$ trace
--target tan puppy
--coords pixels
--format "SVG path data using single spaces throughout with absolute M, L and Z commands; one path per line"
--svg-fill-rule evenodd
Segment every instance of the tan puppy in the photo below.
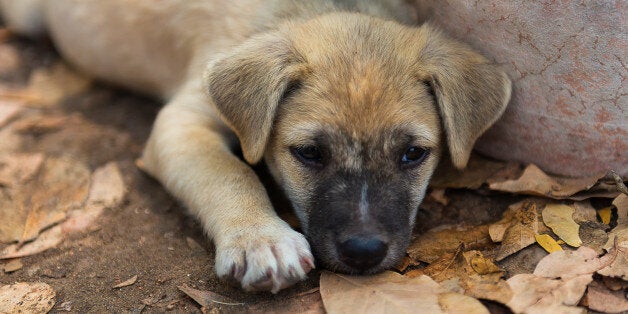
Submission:
M 277 291 L 305 278 L 314 265 L 310 244 L 320 264 L 333 270 L 352 273 L 374 273 L 395 265 L 407 247 L 418 206 L 444 148 L 457 168 L 465 167 L 475 140 L 501 115 L 510 97 L 510 81 L 497 67 L 465 45 L 451 40 L 429 26 L 413 27 L 400 0 L 383 1 L 197 0 L 0 0 L 2 11 L 9 26 L 26 33 L 48 32 L 67 61 L 96 77 L 163 98 L 168 103 L 159 114 L 142 158 L 149 172 L 158 179 L 196 215 L 216 246 L 216 272 L 220 277 L 238 282 L 244 289 Z M 263 185 L 249 166 L 263 159 L 292 202 L 306 236 L 294 231 L 275 214 Z M 232 152 L 241 148 L 246 162 Z

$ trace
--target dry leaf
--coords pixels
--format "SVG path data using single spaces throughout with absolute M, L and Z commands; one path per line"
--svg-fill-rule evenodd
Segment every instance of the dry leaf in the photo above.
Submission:
M 32 185 L 18 191 L 19 199 L 23 200 L 18 208 L 29 211 L 24 225 L 24 229 L 20 239 L 20 243 L 34 239 L 42 229 L 57 223 L 65 218 L 69 210 L 79 208 L 87 198 L 90 181 L 90 172 L 84 164 L 67 158 L 49 158 L 44 163 L 38 176 L 32 181 Z
M 435 188 L 428 195 L 428 197 L 436 202 L 445 206 L 449 205 L 449 200 L 445 194 L 445 189 L 441 189 Z
M 583 243 L 579 236 L 579 229 L 580 227 L 572 218 L 575 211 L 572 207 L 561 204 L 547 204 L 542 213 L 543 220 L 546 226 L 551 228 L 553 232 L 569 245 L 573 247 L 578 247 Z
M 0 100 L 0 128 L 6 125 L 8 121 L 9 121 L 23 110 L 25 108 L 21 102 L 13 101 L 6 101 Z
M 567 313 L 585 313 L 584 309 L 576 307 L 585 291 L 588 283 L 592 280 L 591 275 L 583 275 L 567 279 L 553 279 L 541 277 L 530 274 L 518 274 L 507 280 L 507 282 L 513 292 L 513 297 L 506 305 L 510 307 L 515 313 L 550 313 L 554 314 Z
M 606 207 L 597 211 L 597 213 L 600 217 L 601 220 L 604 224 L 609 225 L 611 221 L 612 209 L 611 207 Z
M 196 252 L 203 253 L 205 253 L 206 252 L 204 248 L 197 242 L 193 239 L 189 237 L 186 237 L 186 242 L 189 248 Z
M 0 254 L 0 259 L 26 256 L 42 252 L 48 249 L 55 247 L 62 242 L 65 235 L 76 232 L 82 231 L 91 226 L 105 208 L 117 206 L 123 200 L 126 189 L 118 168 L 115 163 L 110 163 L 96 170 L 93 175 L 92 184 L 89 190 L 89 196 L 86 202 L 78 202 L 79 198 L 85 198 L 81 195 L 87 194 L 87 187 L 81 187 L 80 197 L 73 196 L 67 191 L 57 193 L 56 197 L 67 195 L 71 195 L 65 199 L 73 199 L 83 207 L 69 212 L 69 218 L 61 224 L 53 227 L 43 232 L 33 241 L 22 246 L 15 244 L 6 247 Z M 67 172 L 61 171 L 68 165 L 56 163 L 52 163 L 57 167 L 60 172 L 59 176 L 64 173 L 69 174 L 66 179 L 68 180 L 72 179 L 76 180 L 82 176 L 71 175 L 78 170 L 71 172 Z M 74 164 L 79 169 L 84 166 Z M 57 188 L 50 191 L 58 191 L 59 187 Z M 82 173 L 81 169 L 78 173 Z
M 216 304 L 236 306 L 245 304 L 234 300 L 213 292 L 209 291 L 205 291 L 194 289 L 186 285 L 182 285 L 177 288 L 193 299 L 200 305 L 203 307 L 208 307 L 212 306 Z
M 24 91 L 18 91 L 18 94 L 22 94 L 24 99 L 30 100 L 32 104 L 38 104 L 46 106 L 52 105 L 67 97 L 77 94 L 87 89 L 90 85 L 91 81 L 83 76 L 71 70 L 65 65 L 60 62 L 48 68 L 39 68 L 33 71 L 30 78 L 29 85 Z
M 404 256 L 400 262 L 396 265 L 395 264 L 394 269 L 401 273 L 405 271 L 409 266 L 417 266 L 421 264 L 418 262 L 417 262 L 408 256 Z
M 495 259 L 499 261 L 516 252 L 536 242 L 535 236 L 539 231 L 538 215 L 535 202 L 525 201 L 510 206 L 508 210 L 504 213 L 502 220 L 490 226 L 488 230 L 493 230 L 493 237 L 499 240 L 500 236 L 496 231 L 496 224 L 500 230 L 503 229 L 503 235 L 501 240 L 502 244 L 499 248 Z
M 608 240 L 603 248 L 609 253 L 616 243 L 620 247 L 628 247 L 628 226 L 624 225 L 616 227 L 608 233 Z
M 4 259 L 28 256 L 31 255 L 42 252 L 55 247 L 63 241 L 64 235 L 61 225 L 57 225 L 43 232 L 33 241 L 20 246 L 16 244 L 9 245 L 0 252 L 0 259 Z
M 612 260 L 609 265 L 598 271 L 598 273 L 604 276 L 619 278 L 624 280 L 628 280 L 628 242 L 626 238 L 621 238 L 616 235 L 614 238 L 614 245 L 607 255 L 607 256 L 611 256 Z M 625 233 L 622 235 L 625 236 Z
M 536 234 L 535 238 L 538 244 L 549 253 L 562 250 L 562 248 L 550 235 L 544 234 Z
M 621 194 L 616 198 L 615 198 L 612 204 L 617 208 L 617 217 L 618 215 L 617 224 L 620 225 L 628 225 L 628 196 L 625 194 Z
M 507 304 L 514 312 L 563 313 L 583 313 L 583 309 L 575 307 L 579 302 L 586 289 L 587 285 L 592 281 L 592 274 L 610 263 L 612 256 L 608 255 L 598 258 L 593 248 L 581 247 L 576 251 L 556 251 L 543 258 L 538 264 L 533 274 L 518 274 L 507 280 L 513 292 L 513 297 Z
M 3 266 L 4 270 L 4 272 L 9 273 L 22 269 L 23 265 L 21 261 L 21 259 L 17 258 L 19 259 L 15 259 L 8 262 Z
M 0 156 L 0 185 L 8 187 L 12 187 L 23 184 L 34 176 L 39 170 L 45 158 L 43 154 L 37 153 L 35 154 L 12 154 Z
M 407 250 L 409 256 L 414 260 L 430 263 L 435 261 L 445 254 L 455 252 L 462 243 L 466 249 L 484 249 L 494 246 L 488 234 L 488 227 L 484 225 L 475 227 L 465 226 L 443 226 L 428 231 L 415 237 Z
M 113 289 L 118 288 L 126 287 L 127 286 L 132 285 L 137 281 L 138 277 L 137 274 L 129 279 L 118 284 L 112 287 Z
M 5 285 L 0 287 L 0 313 L 46 313 L 52 309 L 55 304 L 55 291 L 47 283 L 38 282 L 36 283 L 17 283 L 10 285 Z
M 247 307 L 247 313 L 262 313 L 266 314 L 281 313 L 317 314 L 326 314 L 325 310 L 319 290 L 319 288 L 315 288 L 292 297 L 255 304 Z
M 499 182 L 494 182 L 489 184 L 489 188 L 493 190 L 518 194 L 523 194 L 540 196 L 558 199 L 563 199 L 568 198 L 578 192 L 587 190 L 596 184 L 600 178 L 604 178 L 605 174 L 603 174 L 591 177 L 574 179 L 570 178 L 558 178 L 549 176 L 536 166 L 530 163 L 526 168 L 522 174 L 518 179 Z
M 422 275 L 427 275 L 452 291 L 463 293 L 468 296 L 505 303 L 512 297 L 512 293 L 506 282 L 502 279 L 503 273 L 491 259 L 485 258 L 481 252 L 475 250 L 462 252 L 462 247 L 455 253 L 450 253 L 446 254 L 436 261 L 423 269 L 418 269 L 410 272 L 405 275 L 412 278 Z
M 606 266 L 610 263 L 611 255 L 606 255 L 599 259 L 597 253 L 592 249 L 584 246 L 575 251 L 557 251 L 550 254 L 544 258 L 537 264 L 534 275 L 547 278 L 570 278 L 586 274 L 590 275 Z
M 358 277 L 326 272 L 321 273 L 320 286 L 320 291 L 325 308 L 328 313 L 397 313 L 401 312 L 414 313 L 488 313 L 487 309 L 477 300 L 463 295 L 450 295 L 451 293 L 427 276 L 422 276 L 415 278 L 408 278 L 393 272 L 385 272 L 379 275 Z
M 595 222 L 597 221 L 595 208 L 591 205 L 588 200 L 581 202 L 575 202 L 572 206 L 574 209 L 573 220 L 579 223 L 588 222 Z
M 9 175 L 13 183 L 11 188 L 0 191 L 0 220 L 11 222 L 0 226 L 0 242 L 8 243 L 14 241 L 26 242 L 35 238 L 41 230 L 61 221 L 66 217 L 67 211 L 80 206 L 86 198 L 89 181 L 89 171 L 85 165 L 63 158 L 50 158 L 42 164 L 43 156 L 39 155 L 14 155 L 12 160 L 18 163 L 20 167 L 9 167 Z
M 592 310 L 607 313 L 624 313 L 628 311 L 628 300 L 625 295 L 625 291 L 612 291 L 597 282 L 593 282 L 588 286 L 586 299 L 588 308 Z
M 115 162 L 110 162 L 105 165 L 95 170 L 92 177 L 92 184 L 89 191 L 89 196 L 87 202 L 89 206 L 99 205 L 105 208 L 110 208 L 120 205 L 124 198 L 126 193 L 126 188 L 119 169 Z

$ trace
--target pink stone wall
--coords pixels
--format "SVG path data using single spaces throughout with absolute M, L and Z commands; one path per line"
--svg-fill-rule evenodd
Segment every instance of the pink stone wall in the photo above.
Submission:
M 628 91 L 626 81 L 628 74 L 628 0 L 576 1 L 572 0 L 540 1 L 456 0 L 414 0 L 421 20 L 428 20 L 455 37 L 469 43 L 502 65 L 514 83 L 513 98 L 504 116 L 479 142 L 476 148 L 484 154 L 502 159 L 535 163 L 547 171 L 559 174 L 581 176 L 613 168 L 624 177 L 628 176 Z

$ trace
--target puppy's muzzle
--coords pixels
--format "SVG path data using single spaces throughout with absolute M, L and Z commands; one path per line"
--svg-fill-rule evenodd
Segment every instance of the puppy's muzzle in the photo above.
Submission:
M 352 237 L 345 241 L 336 245 L 340 260 L 348 266 L 355 269 L 360 272 L 363 272 L 376 266 L 386 257 L 388 250 L 388 244 L 375 235 L 364 235 Z

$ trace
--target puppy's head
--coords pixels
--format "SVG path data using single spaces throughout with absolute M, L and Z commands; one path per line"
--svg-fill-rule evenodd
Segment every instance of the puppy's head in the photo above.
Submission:
M 475 141 L 502 113 L 510 97 L 510 82 L 504 73 L 465 45 L 452 41 L 430 27 L 410 28 L 395 23 L 353 14 L 332 14 L 301 23 L 290 23 L 277 30 L 251 39 L 211 65 L 206 76 L 210 93 L 223 118 L 239 137 L 245 159 L 253 164 L 264 158 L 276 180 L 285 190 L 295 209 L 318 260 L 332 270 L 354 273 L 373 273 L 394 265 L 403 255 L 409 241 L 417 210 L 442 151 L 447 151 L 456 167 L 463 168 L 466 164 Z

